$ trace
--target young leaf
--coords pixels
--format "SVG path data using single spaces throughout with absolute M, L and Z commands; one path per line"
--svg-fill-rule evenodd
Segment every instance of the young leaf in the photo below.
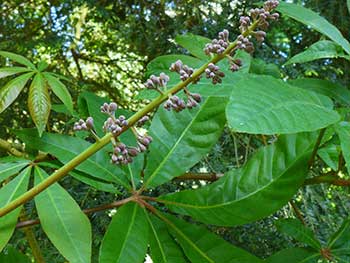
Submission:
M 0 51 L 0 56 L 2 56 L 14 61 L 18 63 L 26 66 L 33 70 L 36 70 L 36 68 L 34 64 L 32 63 L 26 58 L 20 55 L 13 53 L 4 51 Z
M 147 213 L 147 217 L 150 227 L 150 241 L 149 239 L 151 256 L 154 262 L 161 263 L 186 263 L 187 261 L 181 249 L 174 239 L 171 236 L 168 231 L 166 224 L 153 215 L 148 215 Z
M 11 246 L 7 246 L 5 252 L 4 250 L 1 254 L 0 252 L 0 262 L 5 263 L 30 263 L 32 262 L 28 257 Z
M 128 203 L 117 210 L 116 216 L 114 215 L 105 235 L 101 245 L 99 263 L 140 263 L 144 260 L 146 253 L 148 242 L 149 227 L 144 209 L 135 203 Z
M 278 230 L 281 232 L 286 234 L 292 237 L 296 240 L 300 242 L 308 245 L 317 251 L 320 251 L 321 247 L 320 241 L 316 239 L 314 234 L 311 229 L 310 229 L 305 226 L 298 220 L 289 218 L 290 219 L 283 219 L 276 221 L 276 225 Z
M 342 122 L 334 126 L 337 133 L 339 137 L 342 151 L 346 164 L 346 166 L 349 173 L 350 171 L 350 123 L 348 122 Z
M 320 258 L 320 253 L 316 253 L 303 248 L 288 248 L 283 250 L 282 250 L 271 256 L 264 261 L 264 262 L 269 263 L 287 263 L 285 262 L 292 263 L 312 263 L 319 262 L 316 260 Z
M 323 147 L 317 151 L 318 156 L 334 171 L 338 171 L 339 155 L 340 152 L 337 145 L 333 144 L 326 145 L 328 146 Z
M 343 51 L 341 47 L 337 44 L 332 41 L 326 40 L 322 40 L 315 43 L 308 48 L 304 51 L 294 56 L 285 63 L 285 65 L 287 65 L 299 63 L 304 63 L 320 59 L 329 58 L 336 58 L 340 57 L 349 59 L 349 56 L 345 56 Z
M 28 106 L 30 114 L 38 130 L 40 137 L 44 130 L 49 117 L 51 106 L 50 97 L 47 86 L 43 77 L 41 73 L 37 73 L 34 78 L 29 89 L 28 100 Z
M 30 72 L 17 77 L 8 82 L 5 86 L 0 89 L 0 113 L 4 111 L 17 97 L 24 87 L 29 79 L 31 78 L 34 73 Z
M 27 68 L 21 67 L 2 67 L 4 68 L 0 68 L 0 79 L 5 77 L 14 75 L 20 73 L 28 72 L 32 70 Z
M 164 215 L 167 219 L 166 223 L 167 223 L 169 231 L 174 235 L 184 251 L 184 252 L 191 262 L 210 263 L 262 263 L 262 260 L 249 253 L 244 250 L 234 246 L 218 236 L 212 233 L 203 227 L 188 223 L 171 215 Z
M 86 141 L 79 138 L 60 134 L 44 133 L 40 138 L 36 130 L 30 129 L 24 129 L 22 130 L 16 131 L 16 135 L 25 142 L 27 147 L 40 150 L 52 154 L 62 163 L 66 163 L 70 161 L 84 150 L 92 145 Z M 77 170 L 84 172 L 92 176 L 103 180 L 117 183 L 129 189 L 129 185 L 124 173 L 121 169 L 110 163 L 109 155 L 103 150 L 101 150 L 76 167 Z
M 0 189 L 0 207 L 3 207 L 21 195 L 26 192 L 28 186 L 31 169 L 31 167 L 29 167 L 24 170 L 15 178 L 10 182 L 1 188 Z M 21 206 L 4 216 L 0 218 L 0 251 L 2 251 L 14 232 L 18 217 L 20 213 L 22 206 Z
M 188 215 L 201 222 L 209 224 L 225 226 L 231 226 L 245 224 L 266 217 L 279 209 L 289 201 L 297 191 L 302 184 L 307 174 L 308 168 L 308 163 L 315 140 L 314 134 L 281 135 L 277 142 L 271 145 L 259 149 L 241 170 L 232 170 L 216 182 L 212 184 L 196 190 L 186 190 L 164 196 L 159 198 L 172 210 L 178 213 Z
M 280 80 L 274 78 L 270 76 L 255 75 L 249 74 L 233 86 L 230 100 L 227 106 L 226 113 L 229 125 L 234 131 L 255 134 L 277 134 L 292 133 L 318 130 L 339 121 L 339 114 L 328 107 L 333 104 L 327 97 L 293 87 Z
M 204 37 L 197 35 L 190 34 L 186 34 L 184 35 L 177 35 L 175 38 L 175 42 L 181 46 L 186 49 L 194 56 L 200 59 L 205 61 L 208 60 L 208 57 L 203 50 L 206 44 L 211 42 L 211 40 L 205 37 Z
M 163 107 L 159 109 L 153 119 L 150 129 L 150 133 L 153 138 L 145 172 L 145 186 L 154 187 L 166 182 L 177 176 L 185 172 L 199 161 L 214 145 L 220 136 L 225 124 L 225 120 L 224 111 L 227 99 L 219 97 L 210 97 L 200 104 L 200 107 L 190 110 L 185 110 L 179 113 L 166 111 Z
M 27 160 L 22 160 L 20 161 L 4 163 L 0 162 L 0 182 L 4 180 L 10 176 L 13 175 L 17 173 L 23 168 L 29 164 L 29 161 Z
M 54 93 L 64 104 L 70 112 L 71 113 L 73 113 L 73 104 L 71 96 L 69 92 L 65 86 L 60 80 L 53 76 L 49 73 L 43 73 L 43 75 L 51 89 Z
M 301 78 L 297 79 L 289 80 L 288 83 L 299 88 L 300 88 L 318 93 L 329 97 L 333 99 L 337 102 L 345 105 L 350 106 L 350 91 L 346 88 L 338 83 L 333 82 L 328 80 L 308 78 Z
M 89 220 L 72 197 L 57 182 L 35 197 L 35 203 L 42 228 L 52 243 L 67 260 L 72 263 L 86 263 L 91 262 L 91 245 L 92 241 L 91 226 Z M 35 166 L 35 183 L 36 185 L 40 183 L 48 177 L 45 171 Z
M 278 5 L 277 11 L 278 11 L 308 26 L 325 35 L 338 44 L 346 51 L 346 53 L 350 54 L 350 43 L 344 38 L 340 32 L 334 25 L 330 24 L 327 20 L 311 10 L 304 7 L 300 5 L 292 4 L 293 3 L 280 2 L 279 7 Z

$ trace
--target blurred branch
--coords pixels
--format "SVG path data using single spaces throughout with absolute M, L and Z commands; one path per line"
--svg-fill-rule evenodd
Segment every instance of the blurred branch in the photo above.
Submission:
M 24 157 L 25 155 L 24 153 L 18 150 L 13 146 L 12 145 L 12 144 L 7 141 L 0 138 L 0 148 L 2 148 L 12 155 L 18 157 Z
M 175 178 L 177 180 L 202 180 L 211 181 L 215 181 L 219 179 L 224 176 L 223 174 L 215 173 L 186 173 L 182 175 Z
M 324 174 L 326 175 L 322 175 L 318 176 L 308 179 L 305 180 L 304 185 L 312 185 L 316 184 L 327 183 L 332 185 L 341 186 L 350 186 L 350 180 L 343 179 L 337 176 L 335 176 L 331 174 Z

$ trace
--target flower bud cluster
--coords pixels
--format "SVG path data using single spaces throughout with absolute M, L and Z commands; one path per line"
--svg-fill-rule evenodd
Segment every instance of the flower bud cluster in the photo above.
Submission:
M 172 110 L 179 112 L 185 109 L 186 108 L 186 104 L 184 100 L 175 95 L 172 95 L 164 104 L 164 108 L 169 111 Z
M 180 78 L 183 82 L 184 81 L 191 77 L 195 70 L 192 68 L 186 65 L 185 66 L 181 60 L 178 60 L 174 63 L 172 63 L 169 69 L 170 71 L 179 73 L 180 74 Z M 197 83 L 200 79 L 200 77 L 193 81 L 193 83 Z
M 249 40 L 249 38 L 242 36 L 244 35 L 239 35 L 237 39 L 237 48 L 240 49 L 244 50 L 249 53 L 255 52 L 254 51 L 254 47 L 253 43 Z
M 135 157 L 139 152 L 137 148 L 133 147 L 128 147 L 123 143 L 119 142 L 114 148 L 113 153 L 111 157 L 111 162 L 115 164 L 127 164 L 132 163 L 133 160 L 132 157 Z
M 153 138 L 151 136 L 147 135 L 140 135 L 138 136 L 137 137 L 137 150 L 140 152 L 145 152 L 148 148 L 150 144 L 153 140 Z
M 216 54 L 222 54 L 226 49 L 229 45 L 229 34 L 228 30 L 224 29 L 223 31 L 219 32 L 218 37 L 220 39 L 213 39 L 211 43 L 206 44 L 205 48 L 204 49 L 205 54 L 210 55 L 211 53 Z
M 74 123 L 73 130 L 76 131 L 83 131 L 83 130 L 87 131 L 93 129 L 94 123 L 94 121 L 92 117 L 88 117 L 85 122 L 83 119 L 81 119 L 77 122 Z
M 146 115 L 144 116 L 137 121 L 136 126 L 139 127 L 143 126 L 145 123 L 149 121 L 149 117 Z
M 233 73 L 234 72 L 238 71 L 243 64 L 241 60 L 239 59 L 234 59 L 230 61 L 230 69 Z
M 220 83 L 222 82 L 222 78 L 226 75 L 221 71 L 220 70 L 219 66 L 216 65 L 212 63 L 209 63 L 207 68 L 205 69 L 206 77 L 212 79 L 212 82 L 215 86 L 215 84 Z
M 117 106 L 118 107 L 116 103 L 114 102 L 110 102 L 112 103 L 105 103 L 100 107 L 100 111 L 103 113 L 110 115 L 114 115 L 116 110 L 117 110 Z
M 144 85 L 145 85 L 147 89 L 152 89 L 159 90 L 159 88 L 165 88 L 170 79 L 169 76 L 162 72 L 159 77 L 155 76 L 156 75 L 151 75 L 149 79 L 148 79 Z
M 122 131 L 123 127 L 127 126 L 128 124 L 128 123 L 124 115 L 120 115 L 117 119 L 113 116 L 110 117 L 104 122 L 103 129 L 106 132 L 110 132 L 114 135 L 117 135 Z

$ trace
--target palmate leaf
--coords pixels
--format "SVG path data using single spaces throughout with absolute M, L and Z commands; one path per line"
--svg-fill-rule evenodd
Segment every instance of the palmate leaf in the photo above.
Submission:
M 18 160 L 20 161 L 2 163 L 1 161 L 0 164 L 0 183 L 8 177 L 17 173 L 30 163 L 29 162 L 28 160 Z
M 135 203 L 128 203 L 117 210 L 117 213 L 114 215 L 105 235 L 101 245 L 99 263 L 142 263 L 145 257 L 148 243 L 148 236 L 149 232 L 147 219 L 145 210 Z
M 147 214 L 147 218 L 149 223 L 150 229 L 150 235 L 149 239 L 150 247 L 151 257 L 154 262 L 161 263 L 184 263 L 188 262 L 186 259 L 184 254 L 179 246 L 169 233 L 167 227 L 167 225 L 155 216 Z
M 218 236 L 210 232 L 204 227 L 199 226 L 188 223 L 174 216 L 168 214 L 163 216 L 167 218 L 166 224 L 167 223 L 169 231 L 174 235 L 181 246 L 184 252 L 191 262 L 200 263 L 262 263 L 263 261 L 242 249 L 234 246 Z
M 35 197 L 35 203 L 38 214 L 43 230 L 54 245 L 67 260 L 72 263 L 87 263 L 91 262 L 91 247 L 92 241 L 91 226 L 89 220 L 72 197 L 57 182 Z M 35 183 L 36 185 L 48 178 L 48 176 L 45 171 L 38 167 L 35 167 Z
M 3 207 L 21 195 L 26 192 L 28 185 L 31 171 L 31 167 L 29 167 L 24 170 L 15 178 L 10 182 L 1 188 L 0 189 L 0 207 Z M 2 251 L 14 232 L 18 217 L 20 213 L 22 206 L 21 206 L 4 216 L 0 218 L 0 251 Z
M 51 89 L 54 93 L 63 103 L 66 106 L 70 113 L 73 113 L 73 104 L 71 96 L 69 92 L 65 86 L 60 80 L 49 73 L 43 73 L 43 76 L 46 80 Z
M 283 219 L 276 221 L 276 225 L 278 230 L 281 232 L 286 234 L 292 237 L 296 240 L 300 242 L 308 245 L 314 249 L 315 251 L 319 251 L 321 249 L 321 245 L 319 241 L 316 239 L 314 234 L 311 229 L 308 228 L 302 224 L 299 220 L 290 218 L 288 219 Z
M 222 178 L 212 184 L 196 190 L 186 190 L 160 197 L 159 199 L 166 204 L 168 208 L 175 212 L 188 215 L 201 222 L 214 225 L 231 226 L 245 224 L 265 217 L 278 210 L 290 200 L 302 184 L 307 174 L 308 168 L 308 162 L 316 137 L 312 134 L 302 134 L 280 136 L 277 142 L 272 145 L 264 147 L 258 150 L 241 170 L 233 170 L 229 172 Z
M 50 112 L 51 108 L 51 104 L 50 97 L 47 85 L 41 73 L 37 73 L 34 78 L 29 89 L 28 100 L 28 106 L 30 114 L 38 130 L 40 137 L 44 130 L 49 117 Z
M 270 76 L 257 75 L 249 74 L 244 77 L 233 86 L 230 100 L 227 106 L 226 113 L 229 126 L 235 131 L 254 134 L 278 134 L 302 132 L 312 131 L 320 129 L 339 121 L 339 116 L 337 112 L 331 109 L 332 105 L 332 101 L 327 97 L 290 86 L 281 80 L 276 79 Z
M 21 73 L 32 71 L 33 70 L 23 67 L 3 67 L 1 68 L 0 69 L 0 79 L 5 77 L 10 76 Z
M 311 10 L 299 5 L 284 2 L 280 2 L 279 6 L 278 6 L 277 10 L 283 14 L 288 16 L 306 25 L 325 35 L 343 48 L 346 53 L 350 54 L 350 43 L 344 38 L 340 32 L 334 25 L 330 24 L 327 20 Z
M 264 262 L 269 263 L 287 263 L 285 262 L 292 263 L 312 263 L 319 262 L 316 260 L 320 258 L 320 253 L 319 253 L 302 248 L 288 248 L 283 250 L 282 250 L 271 256 L 264 261 Z
M 5 86 L 0 89 L 0 113 L 4 111 L 18 96 L 28 81 L 33 75 L 35 73 L 31 72 L 30 72 L 17 77 L 8 82 Z
M 2 56 L 10 59 L 20 64 L 24 65 L 33 70 L 36 70 L 36 68 L 34 64 L 32 63 L 26 58 L 20 55 L 13 53 L 4 51 L 0 51 L 0 56 Z
M 150 134 L 153 139 L 147 159 L 147 165 L 145 171 L 144 186 L 153 187 L 157 186 L 170 180 L 175 177 L 180 175 L 196 164 L 203 156 L 209 152 L 216 142 L 221 134 L 225 124 L 225 120 L 224 111 L 227 100 L 224 98 L 214 97 L 210 97 L 201 103 L 200 107 L 190 110 L 185 110 L 179 113 L 166 111 L 163 107 L 159 108 L 153 119 L 150 129 Z

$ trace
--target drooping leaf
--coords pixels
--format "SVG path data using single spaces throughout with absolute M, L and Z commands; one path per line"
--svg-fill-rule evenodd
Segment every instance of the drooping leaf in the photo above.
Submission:
M 30 72 L 22 75 L 8 82 L 5 86 L 0 89 L 0 113 L 4 111 L 18 96 L 26 84 L 29 79 L 31 78 L 34 73 Z
M 31 167 L 29 167 L 24 170 L 15 178 L 10 182 L 1 188 L 0 189 L 0 207 L 3 207 L 21 195 L 26 192 L 28 186 L 31 169 Z M 16 223 L 17 223 L 17 219 L 20 213 L 22 206 L 21 206 L 4 216 L 0 218 L 0 252 L 1 252 L 11 237 L 15 229 Z
M 307 174 L 308 168 L 308 161 L 314 144 L 316 139 L 313 134 L 302 134 L 280 136 L 274 144 L 262 148 L 257 151 L 241 170 L 232 170 L 216 182 L 212 184 L 196 190 L 186 190 L 160 197 L 167 206 L 167 207 L 175 212 L 188 215 L 201 222 L 214 225 L 231 226 L 245 224 L 266 217 L 279 209 L 289 201 L 297 191 L 302 184 Z
M 170 231 L 174 235 L 181 246 L 184 252 L 191 262 L 206 263 L 204 262 L 217 263 L 262 263 L 262 260 L 249 253 L 244 250 L 234 246 L 223 239 L 207 230 L 206 228 L 188 223 L 174 216 L 168 215 L 164 215 L 167 219 L 167 224 Z
M 150 235 L 149 239 L 151 256 L 153 261 L 159 263 L 186 263 L 187 261 L 180 247 L 179 246 L 169 233 L 166 224 L 160 220 L 156 217 L 151 215 L 149 216 L 147 217 L 150 227 Z
M 211 42 L 211 40 L 205 37 L 199 36 L 200 35 L 195 35 L 188 33 L 189 34 L 181 35 L 177 35 L 175 38 L 175 42 L 181 46 L 186 49 L 194 56 L 202 60 L 208 60 L 208 56 L 205 54 L 203 50 L 206 44 Z
M 145 171 L 144 186 L 154 187 L 166 182 L 177 176 L 185 172 L 199 161 L 214 145 L 218 139 L 224 127 L 225 121 L 224 111 L 227 100 L 224 98 L 214 97 L 210 97 L 200 104 L 196 109 L 182 111 L 178 113 L 174 112 L 169 112 L 161 107 L 154 117 L 150 129 L 150 134 L 153 138 L 148 157 L 147 164 Z
M 31 263 L 32 261 L 25 255 L 17 250 L 13 247 L 12 246 L 8 246 L 1 254 L 0 252 L 0 262 L 5 263 Z
M 339 156 L 339 150 L 336 144 L 330 144 L 324 147 L 323 147 L 317 151 L 318 156 L 333 170 L 336 171 L 338 170 Z
M 335 124 L 335 129 L 339 137 L 342 151 L 346 164 L 347 169 L 350 174 L 350 123 L 348 122 L 342 122 L 336 125 Z
M 346 105 L 350 105 L 350 91 L 346 88 L 338 83 L 330 82 L 332 81 L 327 80 L 308 78 L 299 78 L 301 79 L 297 79 L 289 80 L 288 83 L 299 88 L 305 89 L 311 91 L 327 96 L 333 99 L 339 103 Z
M 65 86 L 60 80 L 53 76 L 49 73 L 43 73 L 43 75 L 51 89 L 54 93 L 64 104 L 70 112 L 71 113 L 73 113 L 73 104 L 71 96 L 69 92 Z
M 291 218 L 287 219 L 283 219 L 276 221 L 276 225 L 278 230 L 281 232 L 286 234 L 298 241 L 302 243 L 306 244 L 313 248 L 314 250 L 318 251 L 321 249 L 321 245 L 319 241 L 319 240 L 316 239 L 314 234 L 311 229 L 310 229 L 305 226 L 297 219 L 294 219 Z
M 264 262 L 269 263 L 287 263 L 285 262 L 292 263 L 315 263 L 320 258 L 320 254 L 303 248 L 288 248 L 283 250 L 282 250 L 271 256 L 264 261 Z
M 331 24 L 324 18 L 319 15 L 313 11 L 300 5 L 292 4 L 293 3 L 280 2 L 279 6 L 278 6 L 277 10 L 283 14 L 288 16 L 304 24 L 325 35 L 343 48 L 346 53 L 350 54 L 350 43 L 344 38 L 340 32 L 335 26 Z
M 230 100 L 227 106 L 226 113 L 229 126 L 236 132 L 240 132 L 256 134 L 275 134 L 292 133 L 318 130 L 339 121 L 339 115 L 328 106 L 333 104 L 327 97 L 303 90 L 289 85 L 282 81 L 269 76 L 255 75 L 249 74 L 235 85 L 233 85 Z
M 16 131 L 16 135 L 23 141 L 25 142 L 27 147 L 40 150 L 51 154 L 64 164 L 70 161 L 82 152 L 82 151 L 92 145 L 86 141 L 79 138 L 60 134 L 44 133 L 41 138 L 36 131 L 32 129 L 24 129 L 22 130 Z M 103 180 L 117 183 L 125 187 L 129 188 L 128 182 L 123 171 L 115 165 L 111 164 L 109 156 L 104 149 L 100 151 L 88 158 L 75 168 L 78 170 L 84 172 L 92 176 Z M 107 145 L 106 147 L 111 147 Z
M 0 162 L 0 182 L 4 180 L 10 176 L 15 174 L 19 172 L 22 169 L 29 164 L 29 161 L 27 160 L 19 160 L 21 161 L 9 162 L 4 163 Z
M 32 70 L 24 67 L 3 67 L 1 68 L 0 69 L 0 79 L 3 78 L 17 74 L 31 71 Z
M 30 114 L 38 130 L 40 137 L 45 129 L 46 124 L 48 120 L 51 108 L 51 104 L 50 97 L 47 85 L 41 73 L 37 73 L 34 78 L 29 89 L 28 100 L 28 106 Z
M 349 58 L 349 56 L 346 56 L 343 51 L 342 47 L 335 43 L 335 42 L 327 40 L 322 40 L 315 43 L 309 47 L 304 51 L 294 56 L 288 60 L 285 64 L 286 65 L 294 64 L 299 63 L 304 63 L 320 59 L 331 58 L 336 58 L 340 57 L 345 58 Z
M 79 206 L 66 190 L 57 183 L 55 183 L 35 197 L 35 203 L 42 228 L 52 243 L 67 260 L 72 263 L 87 263 L 91 262 L 91 250 L 92 238 L 90 221 L 87 217 L 81 210 Z M 35 167 L 35 183 L 36 185 L 48 178 L 48 176 L 45 171 L 38 167 Z
M 20 55 L 13 53 L 4 51 L 0 51 L 0 56 L 2 56 L 14 61 L 18 63 L 26 66 L 30 68 L 31 69 L 36 70 L 36 68 L 34 64 L 32 63 L 26 58 Z
M 145 210 L 135 203 L 128 203 L 117 210 L 117 213 L 114 215 L 105 235 L 101 245 L 99 263 L 142 263 L 145 257 L 148 243 L 148 239 L 149 229 Z

